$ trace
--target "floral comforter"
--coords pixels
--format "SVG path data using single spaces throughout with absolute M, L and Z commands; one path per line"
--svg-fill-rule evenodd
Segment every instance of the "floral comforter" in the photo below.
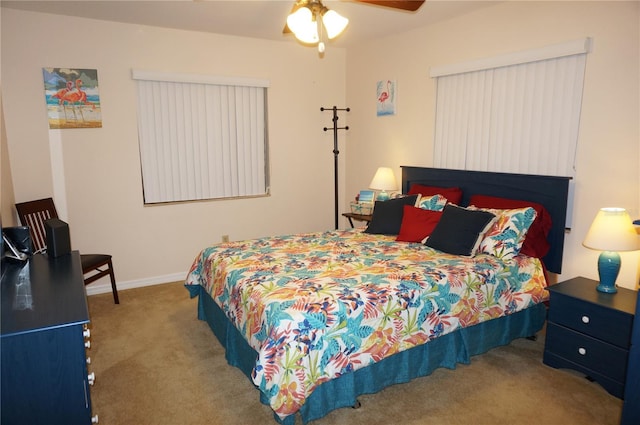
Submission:
M 253 381 L 268 398 L 272 409 L 282 418 L 296 413 L 316 387 L 322 383 L 458 329 L 522 310 L 547 298 L 546 284 L 540 260 L 520 255 L 508 262 L 484 254 L 471 258 L 444 254 L 420 244 L 396 242 L 393 237 L 367 234 L 358 229 L 348 230 L 274 237 L 222 244 L 204 249 L 195 260 L 186 280 L 186 285 L 202 285 L 259 355 L 252 374 Z

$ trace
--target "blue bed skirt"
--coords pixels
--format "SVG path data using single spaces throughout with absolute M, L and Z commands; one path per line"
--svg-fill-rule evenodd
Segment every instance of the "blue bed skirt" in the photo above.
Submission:
M 532 336 L 542 329 L 546 316 L 545 304 L 538 304 L 520 312 L 501 318 L 492 320 L 442 336 L 428 343 L 394 355 L 381 361 L 322 384 L 313 392 L 299 411 L 304 424 L 323 417 L 333 410 L 356 405 L 358 395 L 375 393 L 393 384 L 407 382 L 418 377 L 429 375 L 436 369 L 442 367 L 454 369 L 457 363 L 469 364 L 471 356 L 483 353 L 493 348 L 508 344 L 514 339 Z M 225 356 L 229 364 L 238 368 L 250 378 L 258 353 L 251 348 L 237 329 L 233 326 L 224 313 L 201 286 L 187 286 L 192 298 L 198 296 L 198 318 L 207 322 L 218 339 L 225 349 Z M 284 425 L 294 425 L 296 416 L 292 415 L 282 420 L 274 413 L 275 420 Z M 261 402 L 268 405 L 267 399 L 261 394 Z

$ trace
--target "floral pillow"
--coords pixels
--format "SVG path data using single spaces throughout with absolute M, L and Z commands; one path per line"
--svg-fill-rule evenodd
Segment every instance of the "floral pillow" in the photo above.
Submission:
M 479 247 L 479 253 L 489 254 L 504 260 L 509 260 L 514 258 L 519 253 L 528 231 L 536 216 L 536 212 L 534 208 L 530 207 L 514 209 L 489 209 L 485 208 L 469 207 L 471 209 L 476 209 L 489 212 L 496 216 L 496 221 L 483 237 Z
M 424 196 L 420 198 L 418 203 L 416 206 L 424 210 L 439 211 L 443 210 L 448 201 L 444 196 L 438 194 L 430 196 Z
M 477 194 L 471 196 L 469 204 L 480 208 L 509 209 L 532 207 L 536 210 L 536 218 L 528 231 L 520 252 L 531 257 L 542 258 L 549 252 L 550 246 L 547 237 L 552 226 L 552 220 L 550 215 L 546 208 L 541 204 L 532 202 Z

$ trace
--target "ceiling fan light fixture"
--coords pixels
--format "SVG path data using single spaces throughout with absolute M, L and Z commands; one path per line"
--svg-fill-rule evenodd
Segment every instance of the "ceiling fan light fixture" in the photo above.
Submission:
M 316 43 L 319 41 L 317 23 L 311 10 L 308 7 L 304 6 L 297 9 L 287 17 L 287 25 L 294 34 L 296 38 L 304 43 Z
M 349 20 L 336 12 L 325 7 L 320 0 L 298 0 L 286 20 L 287 24 L 284 33 L 291 31 L 299 41 L 308 44 L 314 44 L 322 42 L 321 35 L 324 31 L 329 39 L 333 39 L 343 32 L 348 24 Z M 324 45 L 319 47 L 320 52 L 324 52 Z
M 322 21 L 326 30 L 329 39 L 333 39 L 344 31 L 348 24 L 349 20 L 336 12 L 332 10 L 327 10 L 322 17 Z

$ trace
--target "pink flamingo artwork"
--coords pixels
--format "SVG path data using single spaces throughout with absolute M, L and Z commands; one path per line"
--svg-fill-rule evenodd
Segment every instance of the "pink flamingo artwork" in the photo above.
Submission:
M 390 91 L 391 81 L 387 80 L 386 85 L 386 91 L 382 91 L 379 96 L 378 99 L 378 101 L 382 103 L 388 100 L 390 96 Z
M 95 105 L 87 100 L 86 92 L 82 90 L 82 84 L 83 84 L 81 79 L 77 79 L 75 83 L 75 89 L 66 92 L 60 100 L 67 102 L 71 104 L 76 104 L 78 103 L 86 105 L 91 105 L 95 110 Z
M 81 128 L 102 128 L 102 123 L 97 70 L 63 67 L 50 68 L 42 68 L 48 119 L 50 128 L 60 129 Z
M 54 98 L 58 98 L 58 103 L 61 104 L 63 103 L 63 97 L 65 94 L 73 89 L 73 82 L 71 81 L 67 81 L 66 86 L 63 88 L 59 90 L 54 94 L 50 97 Z
M 79 104 L 82 105 L 90 105 L 95 111 L 95 105 L 87 100 L 86 92 L 81 89 L 83 84 L 81 79 L 77 79 L 75 82 L 75 88 L 71 90 L 68 90 L 62 94 L 62 95 L 59 99 L 59 104 L 61 104 L 65 110 L 65 118 L 66 116 L 66 110 L 65 105 L 67 104 L 71 105 L 75 116 L 77 120 L 77 117 L 75 111 L 75 106 Z M 84 115 L 81 108 L 79 108 L 80 115 L 84 122 Z M 66 87 L 69 87 L 70 82 L 68 82 Z
M 391 115 L 395 114 L 395 82 L 391 80 L 384 81 L 378 81 L 377 86 L 377 115 L 380 116 L 387 115 Z

